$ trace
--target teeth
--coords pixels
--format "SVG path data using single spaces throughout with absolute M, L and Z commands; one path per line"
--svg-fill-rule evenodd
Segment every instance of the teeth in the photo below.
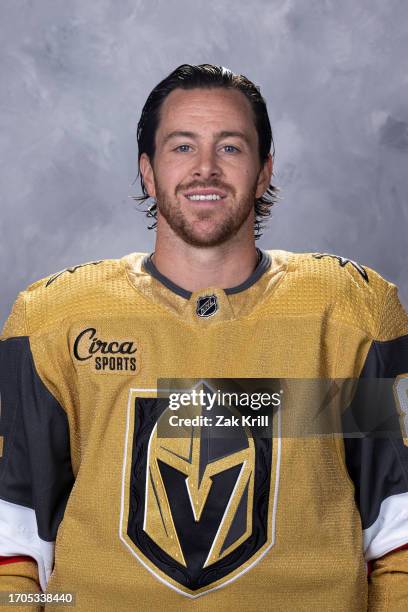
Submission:
M 193 201 L 208 200 L 219 200 L 222 198 L 218 195 L 214 194 L 210 194 L 206 195 L 191 195 L 187 196 L 187 198 Z

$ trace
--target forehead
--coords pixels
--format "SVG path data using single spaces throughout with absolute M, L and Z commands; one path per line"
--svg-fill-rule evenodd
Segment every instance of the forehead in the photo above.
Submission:
M 178 129 L 183 130 L 199 131 L 213 128 L 214 131 L 239 129 L 244 130 L 250 135 L 256 136 L 256 130 L 252 108 L 249 101 L 241 91 L 237 90 L 217 87 L 219 88 L 197 88 L 186 90 L 179 88 L 172 91 L 164 100 L 160 112 L 160 117 L 157 136 L 165 136 L 166 132 Z

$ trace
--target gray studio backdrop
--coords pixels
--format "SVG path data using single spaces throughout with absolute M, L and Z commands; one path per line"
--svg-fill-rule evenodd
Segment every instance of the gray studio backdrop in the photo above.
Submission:
M 17 293 L 34 280 L 68 266 L 95 259 L 120 256 L 131 251 L 152 251 L 154 234 L 147 230 L 147 220 L 128 196 L 138 194 L 137 171 L 136 126 L 143 103 L 153 86 L 180 63 L 217 63 L 243 73 L 260 86 L 268 104 L 276 145 L 275 181 L 282 189 L 283 200 L 276 208 L 259 246 L 300 251 L 323 251 L 343 255 L 375 269 L 400 286 L 401 301 L 408 303 L 407 229 L 408 157 L 408 82 L 405 63 L 408 52 L 408 3 L 403 0 L 267 0 L 0 0 L 0 65 L 1 286 L 0 323 L 4 320 Z

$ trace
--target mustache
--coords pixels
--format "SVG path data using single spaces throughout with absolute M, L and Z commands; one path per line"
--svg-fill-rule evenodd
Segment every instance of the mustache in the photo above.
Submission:
M 211 188 L 223 190 L 223 191 L 232 193 L 234 195 L 236 191 L 232 187 L 220 181 L 214 180 L 213 181 L 204 183 L 205 182 L 194 181 L 188 184 L 184 185 L 179 185 L 176 189 L 176 194 L 180 192 L 185 191 L 196 189 L 207 189 Z

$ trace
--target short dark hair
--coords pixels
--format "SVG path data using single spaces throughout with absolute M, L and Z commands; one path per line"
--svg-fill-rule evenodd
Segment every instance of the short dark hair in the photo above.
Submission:
M 175 89 L 215 88 L 219 87 L 240 90 L 250 102 L 258 135 L 260 161 L 264 164 L 270 152 L 273 160 L 275 151 L 271 127 L 265 101 L 260 92 L 260 88 L 243 75 L 237 74 L 222 66 L 207 64 L 194 65 L 182 64 L 158 84 L 149 95 L 143 108 L 137 128 L 138 156 L 139 164 L 142 153 L 146 153 L 152 162 L 155 152 L 155 137 L 160 118 L 160 110 L 164 100 Z M 259 239 L 266 218 L 270 216 L 272 207 L 279 198 L 278 194 L 279 188 L 270 184 L 265 193 L 255 200 L 255 225 L 254 229 L 255 239 Z M 139 203 L 145 202 L 150 197 L 147 191 L 141 174 L 140 165 L 136 179 L 139 175 L 143 196 L 132 196 Z M 146 211 L 148 217 L 156 219 L 148 229 L 156 228 L 157 223 L 157 205 L 155 201 Z

